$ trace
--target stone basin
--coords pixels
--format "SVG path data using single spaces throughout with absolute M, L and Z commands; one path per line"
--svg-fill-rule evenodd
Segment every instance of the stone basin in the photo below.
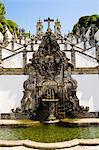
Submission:
M 59 150 L 57 149 L 66 150 L 98 150 L 99 148 L 99 119 L 97 118 L 94 119 L 75 119 L 74 121 L 68 120 L 69 121 L 75 124 L 83 124 L 88 124 L 88 127 L 71 127 L 69 128 L 65 126 L 65 127 L 58 126 L 58 124 L 50 126 L 46 125 L 42 125 L 40 122 L 36 121 L 34 121 L 26 120 L 22 122 L 22 120 L 0 120 L 0 126 L 3 128 L 0 128 L 0 150 L 31 150 L 38 149 L 38 150 L 43 148 L 44 149 L 48 149 Z M 37 139 L 31 139 L 31 136 L 33 132 L 33 136 L 37 136 L 35 133 L 36 129 L 38 131 L 38 138 L 41 138 L 40 141 Z M 73 137 L 69 138 L 67 138 L 68 134 L 71 134 L 72 132 Z M 45 138 L 46 140 L 49 136 L 50 140 L 51 141 L 46 141 Z M 62 140 L 61 137 L 61 136 L 67 137 Z M 19 127 L 19 125 L 26 125 L 28 126 L 23 126 Z M 66 123 L 67 121 L 65 118 L 64 122 Z M 53 121 L 48 122 L 52 124 Z M 57 139 L 55 142 L 55 135 Z M 97 126 L 94 127 L 94 124 L 95 126 L 97 122 Z M 27 136 L 27 134 L 28 133 L 31 135 Z M 60 120 L 56 120 L 57 123 Z M 93 124 L 93 126 L 90 126 L 90 124 Z M 20 135 L 25 137 L 20 137 Z M 30 129 L 30 133 L 28 132 Z M 2 126 L 6 125 L 5 126 L 5 127 Z M 77 139 L 80 138 L 82 139 Z M 11 126 L 12 124 L 12 128 Z M 14 126 L 15 124 L 15 128 Z M 42 130 L 42 134 L 41 132 Z M 58 138 L 57 136 L 58 134 Z M 85 138 L 84 136 L 85 134 Z

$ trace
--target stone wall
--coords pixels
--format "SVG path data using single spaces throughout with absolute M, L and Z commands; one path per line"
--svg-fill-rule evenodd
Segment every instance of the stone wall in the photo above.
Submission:
M 0 115 L 0 119 L 5 119 L 6 120 L 10 119 L 13 120 L 13 119 L 17 120 L 18 118 L 18 120 L 25 119 L 29 119 L 29 115 L 26 113 L 1 113 Z

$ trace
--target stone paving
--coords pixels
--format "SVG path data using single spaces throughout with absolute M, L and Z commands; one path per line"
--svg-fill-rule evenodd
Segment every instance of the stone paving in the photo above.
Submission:
M 74 139 L 74 140 L 62 142 L 54 143 L 45 143 L 35 142 L 28 140 L 22 140 L 12 141 L 0 140 L 0 150 L 60 150 L 58 149 L 63 150 L 99 150 L 99 139 Z
M 75 123 L 99 123 L 99 118 L 83 118 L 85 119 L 80 119 L 76 121 L 73 122 Z
M 29 148 L 22 146 L 18 146 L 16 147 L 0 147 L 0 150 L 40 150 L 38 149 Z
M 99 150 L 99 146 L 77 146 L 75 147 L 63 149 L 60 150 Z M 58 149 L 57 148 L 57 150 L 58 150 Z
M 22 119 L 21 121 L 19 120 L 6 120 L 0 119 L 0 125 L 9 125 L 13 124 L 11 125 L 18 124 L 28 124 L 29 125 L 35 123 L 39 123 L 39 121 L 30 121 L 30 120 L 26 122 L 22 122 Z M 82 123 L 80 124 L 85 123 L 90 123 L 88 124 L 93 123 L 94 124 L 95 123 L 99 123 L 99 118 L 83 118 L 85 119 L 80 119 L 73 121 L 73 123 L 77 123 L 79 124 Z
M 36 123 L 39 123 L 39 121 L 25 120 L 10 120 L 0 119 L 0 126 L 3 125 L 32 125 Z
M 49 149 L 52 150 L 99 150 L 99 146 L 76 146 L 71 148 L 57 149 Z M 19 146 L 15 147 L 0 147 L 0 150 L 41 150 L 39 149 L 28 148 L 23 146 L 22 146 Z M 43 148 L 43 150 L 44 150 L 44 149 Z M 46 150 L 47 150 L 47 149 L 46 148 Z

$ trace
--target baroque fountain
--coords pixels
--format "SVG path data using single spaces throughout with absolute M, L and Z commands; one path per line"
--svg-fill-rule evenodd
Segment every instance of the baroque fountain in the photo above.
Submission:
M 70 142 L 73 144 L 69 144 L 69 148 L 80 145 L 81 142 L 82 144 L 81 146 L 86 144 L 86 140 L 76 140 L 77 139 L 82 138 L 82 139 L 87 137 L 87 145 L 89 144 L 89 147 L 93 143 L 93 139 L 92 139 L 92 143 L 88 140 L 90 138 L 99 138 L 98 130 L 99 132 L 99 127 L 89 127 L 89 122 L 88 120 L 88 124 L 83 123 L 84 127 L 78 127 L 80 122 L 78 119 L 78 124 L 75 120 L 75 124 L 72 120 L 70 123 L 71 126 L 69 127 L 67 122 L 63 121 L 64 126 L 60 126 L 63 124 L 57 124 L 57 126 L 48 126 L 33 120 L 38 120 L 43 121 L 47 123 L 51 121 L 51 122 L 55 122 L 57 120 L 65 118 L 83 118 L 89 115 L 88 111 L 88 107 L 85 108 L 79 104 L 79 100 L 76 95 L 77 87 L 77 81 L 72 78 L 71 74 L 74 67 L 69 61 L 69 60 L 66 56 L 66 52 L 61 51 L 59 45 L 55 36 L 49 27 L 47 31 L 43 36 L 41 42 L 37 51 L 34 51 L 32 58 L 30 61 L 30 63 L 25 66 L 27 73 L 29 77 L 24 83 L 23 88 L 24 86 L 24 94 L 21 100 L 21 109 L 16 109 L 15 113 L 13 108 L 13 114 L 11 114 L 14 119 L 12 123 L 1 124 L 0 126 L 6 126 L 5 130 L 2 128 L 0 128 L 0 140 L 7 140 L 6 142 L 2 141 L 2 145 L 9 146 L 7 145 L 14 146 L 22 146 L 35 148 L 39 148 L 48 149 L 48 146 L 51 150 L 52 147 L 57 148 L 68 148 L 68 143 L 56 143 L 56 142 L 72 140 L 76 139 Z M 21 141 L 14 141 L 10 143 L 9 139 L 16 140 L 23 140 Z M 27 115 L 28 119 L 24 120 L 23 114 Z M 37 143 L 32 141 L 46 142 L 48 143 Z M 95 141 L 95 143 L 99 145 L 99 141 Z M 96 126 L 96 121 L 94 123 Z M 54 141 L 55 143 L 50 143 Z M 85 127 L 86 124 L 88 127 Z M 29 119 L 33 119 L 32 121 Z M 19 118 L 18 117 L 19 114 Z M 93 121 L 92 124 L 93 125 Z
M 36 119 L 39 120 L 53 120 L 68 117 L 72 117 L 74 118 L 79 116 L 79 114 L 83 114 L 85 111 L 87 109 L 79 105 L 79 99 L 78 99 L 76 94 L 77 86 L 77 82 L 71 76 L 71 70 L 73 69 L 73 65 L 68 61 L 70 60 L 66 57 L 66 53 L 60 50 L 59 44 L 58 44 L 55 36 L 52 32 L 50 28 L 49 28 L 42 38 L 41 44 L 40 45 L 37 51 L 34 52 L 30 63 L 26 65 L 26 69 L 29 75 L 29 77 L 24 83 L 24 93 L 23 97 L 21 101 L 21 109 L 23 113 L 28 113 L 30 118 Z

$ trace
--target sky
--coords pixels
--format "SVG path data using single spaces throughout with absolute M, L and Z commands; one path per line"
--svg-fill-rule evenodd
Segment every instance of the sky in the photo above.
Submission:
M 62 33 L 65 34 L 72 30 L 73 25 L 77 22 L 80 17 L 83 16 L 95 14 L 99 14 L 99 1 L 97 0 L 2 0 L 2 2 L 5 6 L 6 10 L 6 17 L 7 19 L 15 21 L 19 26 L 20 28 L 24 28 L 28 33 L 29 31 L 33 34 L 35 34 L 36 30 L 36 23 L 39 18 L 43 20 L 49 17 L 55 20 L 57 18 L 61 21 L 62 29 Z M 45 23 L 44 23 L 44 30 L 45 32 L 47 28 L 47 24 Z M 53 22 L 52 24 L 52 30 L 53 28 Z

